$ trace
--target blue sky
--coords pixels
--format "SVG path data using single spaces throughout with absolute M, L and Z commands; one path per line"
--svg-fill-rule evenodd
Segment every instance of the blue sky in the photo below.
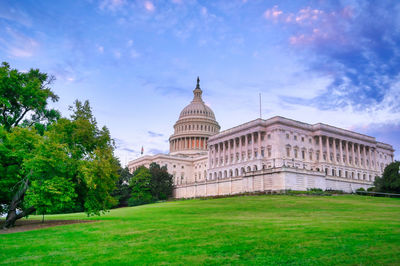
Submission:
M 2 0 L 0 4 L 0 58 L 20 70 L 27 70 L 32 67 L 53 75 L 57 78 L 52 88 L 61 98 L 54 106 L 68 116 L 68 107 L 76 99 L 89 100 L 99 124 L 108 126 L 118 145 L 117 154 L 123 163 L 138 156 L 143 145 L 146 155 L 168 151 L 168 140 L 181 109 L 191 101 L 196 78 L 200 76 L 204 100 L 214 111 L 223 130 L 259 117 L 258 94 L 262 94 L 262 118 L 279 115 L 309 123 L 325 123 L 374 136 L 377 140 L 392 144 L 396 150 L 395 158 L 400 160 L 400 4 L 396 1 L 273 1 L 243 0 L 217 1 L 174 0 L 156 1 L 145 0 L 19 1 Z

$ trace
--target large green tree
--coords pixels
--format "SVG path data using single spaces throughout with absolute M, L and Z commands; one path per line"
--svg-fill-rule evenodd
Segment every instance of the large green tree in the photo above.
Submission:
M 48 108 L 48 100 L 57 101 L 59 97 L 48 87 L 54 80 L 54 76 L 49 76 L 45 73 L 41 73 L 38 69 L 31 69 L 25 73 L 11 68 L 8 63 L 3 62 L 0 67 L 0 123 L 8 132 L 14 127 L 24 123 L 25 127 L 34 125 L 43 128 L 46 124 L 55 120 L 60 116 L 59 112 L 53 109 Z
M 131 186 L 129 185 L 133 176 L 130 172 L 128 168 L 126 166 L 125 168 L 119 167 L 118 174 L 118 179 L 116 183 L 116 188 L 112 194 L 115 199 L 116 199 L 117 203 L 116 207 L 124 207 L 128 206 L 128 202 L 130 197 L 131 197 Z
M 77 101 L 70 108 L 72 114 L 70 118 L 60 118 L 59 112 L 47 108 L 49 100 L 59 99 L 48 86 L 53 79 L 38 70 L 31 70 L 25 74 L 11 68 L 4 62 L 0 68 L 0 213 L 7 213 L 5 228 L 13 226 L 16 220 L 35 212 L 42 214 L 75 210 L 85 211 L 88 215 L 99 214 L 114 205 L 115 201 L 111 194 L 115 187 L 115 183 L 118 177 L 119 162 L 114 156 L 114 143 L 107 128 L 98 128 L 96 120 L 93 115 L 88 101 L 83 102 Z
M 375 190 L 379 192 L 396 193 L 400 193 L 400 161 L 395 161 L 387 166 L 384 170 L 382 177 L 377 177 L 374 182 Z
M 50 126 L 43 136 L 39 135 L 33 128 L 21 128 L 17 127 L 7 133 L 3 130 L 5 140 L 0 143 L 0 150 L 5 157 L 14 158 L 17 169 L 5 189 L 11 191 L 2 203 L 6 204 L 8 213 L 5 227 L 13 226 L 16 220 L 25 216 L 35 211 L 41 214 L 67 211 L 71 209 L 84 211 L 89 214 L 99 214 L 113 206 L 115 201 L 111 194 L 115 188 L 115 183 L 118 177 L 119 161 L 113 156 L 114 144 L 107 128 L 98 129 L 93 116 L 88 102 L 82 103 L 77 101 L 72 109 L 73 114 L 71 119 L 61 118 Z M 81 105 L 89 107 L 84 113 L 79 113 Z M 24 211 L 17 215 L 17 209 Z M 33 143 L 28 145 L 23 143 Z
M 131 197 L 129 200 L 129 206 L 133 206 L 145 204 L 153 202 L 153 197 L 151 193 L 151 188 L 150 184 L 151 180 L 151 174 L 149 170 L 149 169 L 144 166 L 142 166 L 135 170 L 135 171 L 132 178 L 130 183 L 131 193 Z
M 159 164 L 155 163 L 151 163 L 149 167 L 149 169 L 151 176 L 150 184 L 151 192 L 152 195 L 154 200 L 165 200 L 171 197 L 172 196 L 173 186 L 173 177 L 172 175 L 168 173 L 166 165 L 161 167 Z

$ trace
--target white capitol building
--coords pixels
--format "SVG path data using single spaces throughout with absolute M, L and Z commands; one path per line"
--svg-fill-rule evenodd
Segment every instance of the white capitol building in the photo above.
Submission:
M 253 192 L 292 190 L 306 190 L 310 188 L 341 190 L 351 192 L 361 187 L 365 189 L 371 186 L 376 176 L 380 176 L 387 165 L 392 162 L 394 149 L 391 145 L 379 142 L 373 137 L 320 123 L 313 125 L 277 116 L 267 119 L 257 119 L 220 132 L 220 127 L 211 108 L 204 104 L 198 78 L 197 85 L 193 92 L 194 97 L 191 103 L 183 109 L 174 127 L 174 133 L 170 138 L 170 153 L 150 156 L 143 156 L 127 163 L 131 172 L 141 165 L 148 167 L 153 162 L 166 167 L 174 179 L 174 198 L 186 198 L 225 195 Z

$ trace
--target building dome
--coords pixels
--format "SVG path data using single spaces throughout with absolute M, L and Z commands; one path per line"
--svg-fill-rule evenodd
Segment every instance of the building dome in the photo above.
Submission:
M 197 77 L 197 87 L 193 90 L 194 96 L 190 104 L 185 107 L 181 112 L 178 120 L 174 126 L 174 133 L 170 138 L 170 154 L 193 155 L 206 152 L 208 149 L 207 145 L 208 137 L 216 134 L 220 131 L 220 127 L 211 108 L 206 105 L 202 99 L 202 91 L 199 84 L 200 80 Z

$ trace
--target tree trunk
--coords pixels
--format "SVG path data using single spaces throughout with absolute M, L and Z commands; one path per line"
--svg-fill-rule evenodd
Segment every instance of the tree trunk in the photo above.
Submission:
M 22 202 L 29 184 L 29 178 L 27 178 L 23 183 L 20 188 L 16 193 L 13 198 L 10 205 L 5 224 L 3 225 L 3 229 L 6 229 L 14 226 L 17 219 L 23 218 L 24 217 L 30 214 L 35 211 L 35 207 L 31 207 L 18 214 L 16 212 L 17 209 L 21 202 Z

